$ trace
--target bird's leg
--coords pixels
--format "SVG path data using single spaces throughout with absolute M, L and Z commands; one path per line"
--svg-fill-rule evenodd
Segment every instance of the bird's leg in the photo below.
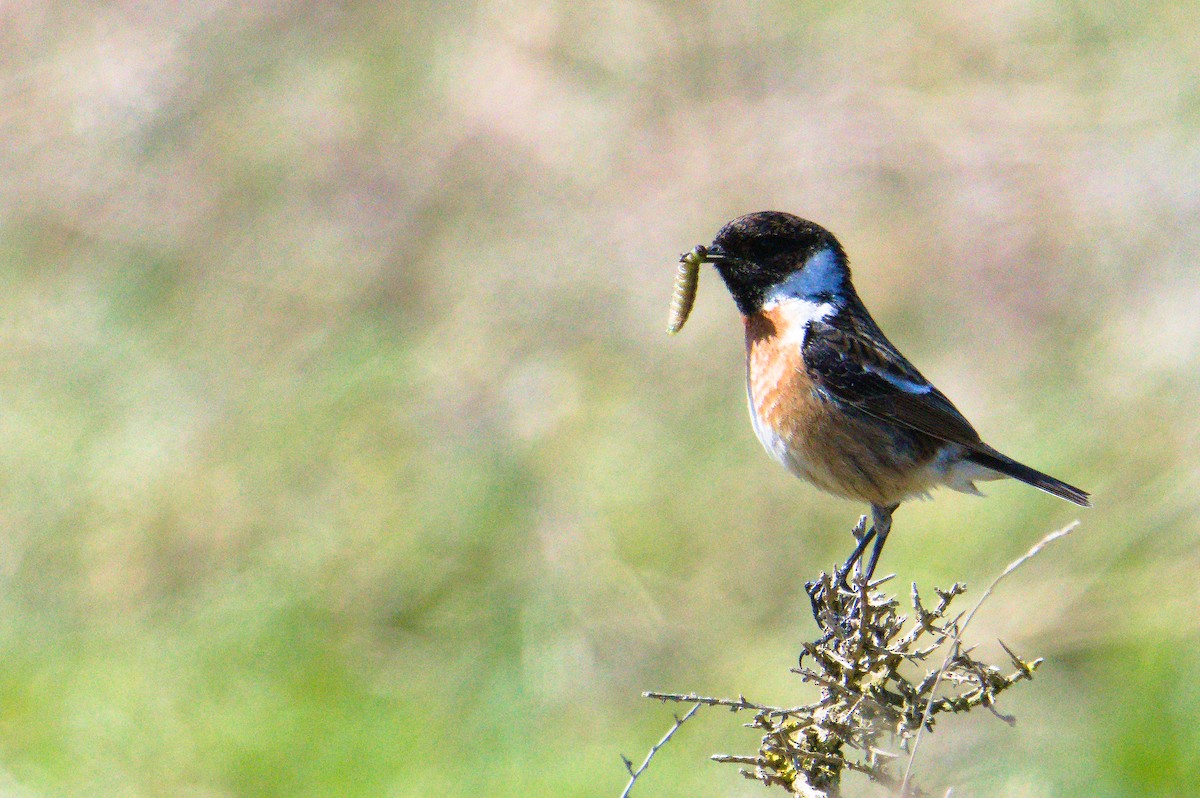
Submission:
M 843 566 L 835 572 L 836 582 L 844 587 L 849 587 L 847 579 L 864 552 L 867 546 L 877 534 L 877 523 L 864 532 L 866 516 L 862 516 L 853 532 L 857 542 L 856 546 Z M 878 513 L 874 513 L 874 518 L 878 519 Z M 874 512 L 876 507 L 872 506 Z
M 828 609 L 822 611 L 822 604 L 835 602 L 833 597 L 826 594 L 826 584 L 830 592 L 853 592 L 850 587 L 848 577 L 861 557 L 866 547 L 875 534 L 875 528 L 867 529 L 867 515 L 862 515 L 852 530 L 852 534 L 856 541 L 856 548 L 844 565 L 834 571 L 833 578 L 828 583 L 813 581 L 807 582 L 805 586 L 812 606 L 813 616 L 820 628 L 826 631 L 818 646 L 832 638 L 834 632 L 829 626 L 831 620 L 845 628 L 848 620 L 857 614 L 857 600 L 853 605 L 848 616 L 843 618 L 830 618 Z
M 892 515 L 899 505 L 895 504 L 890 506 L 872 505 L 873 524 L 872 531 L 875 536 L 875 541 L 865 575 L 866 580 L 871 579 L 892 525 Z

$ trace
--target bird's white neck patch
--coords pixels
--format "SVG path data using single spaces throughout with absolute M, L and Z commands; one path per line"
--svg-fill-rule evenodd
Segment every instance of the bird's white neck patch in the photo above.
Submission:
M 838 308 L 833 302 L 823 302 L 795 297 L 785 297 L 769 305 L 764 304 L 764 310 L 775 310 L 781 314 L 785 322 L 782 338 L 798 345 L 803 345 L 805 335 L 810 324 L 816 321 L 822 321 L 837 312 Z
M 827 247 L 810 256 L 802 268 L 796 271 L 766 293 L 764 300 L 764 307 L 772 306 L 788 299 L 800 299 L 821 302 L 827 301 L 830 295 L 840 296 L 844 287 L 846 274 L 845 267 L 835 249 Z
M 766 293 L 762 306 L 764 310 L 777 309 L 785 315 L 789 332 L 799 337 L 799 343 L 803 344 L 803 337 L 810 322 L 825 320 L 839 309 L 845 280 L 845 269 L 836 252 L 830 248 L 825 248 L 812 255 L 801 269 L 793 273 Z

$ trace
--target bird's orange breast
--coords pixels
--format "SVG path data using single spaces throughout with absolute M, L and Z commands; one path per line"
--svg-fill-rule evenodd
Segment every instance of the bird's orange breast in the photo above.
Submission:
M 925 465 L 933 458 L 934 450 L 923 446 L 913 447 L 910 435 L 885 422 L 850 411 L 818 393 L 802 357 L 803 331 L 789 327 L 788 315 L 777 306 L 745 318 L 747 357 L 747 387 L 753 424 L 758 437 L 770 454 L 796 475 L 833 494 L 885 506 L 922 493 L 933 486 Z

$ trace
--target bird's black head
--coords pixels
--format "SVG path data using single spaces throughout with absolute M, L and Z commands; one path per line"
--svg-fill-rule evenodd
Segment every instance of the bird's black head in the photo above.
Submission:
M 748 316 L 760 310 L 767 293 L 810 264 L 815 255 L 828 251 L 833 260 L 832 264 L 837 281 L 824 286 L 814 281 L 813 293 L 816 297 L 822 290 L 839 291 L 843 279 L 848 286 L 848 269 L 844 252 L 839 242 L 829 231 L 814 223 L 784 212 L 764 211 L 742 216 L 727 223 L 717 234 L 707 252 L 707 260 L 713 263 L 732 295 L 741 313 Z

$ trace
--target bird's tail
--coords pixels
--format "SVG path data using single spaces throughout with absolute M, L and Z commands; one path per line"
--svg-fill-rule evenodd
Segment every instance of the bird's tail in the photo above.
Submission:
M 1089 494 L 1082 490 L 1018 462 L 989 447 L 969 451 L 967 459 L 1032 486 L 1082 507 L 1090 507 Z

